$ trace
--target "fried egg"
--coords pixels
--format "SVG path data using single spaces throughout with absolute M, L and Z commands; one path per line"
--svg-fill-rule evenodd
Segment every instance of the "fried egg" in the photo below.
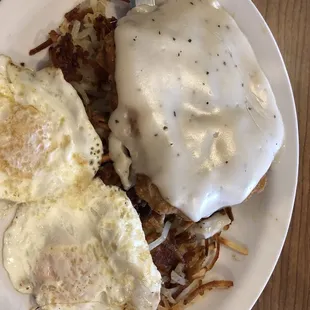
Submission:
M 33 294 L 38 305 L 45 309 L 157 309 L 159 301 L 161 282 L 161 276 L 154 264 L 144 235 L 139 217 L 125 193 L 117 187 L 105 186 L 100 179 L 95 179 L 85 191 L 72 196 L 67 196 L 53 201 L 37 202 L 22 205 L 18 208 L 14 220 L 4 235 L 3 262 L 13 285 L 17 291 L 27 294 Z
M 15 65 L 8 56 L 0 56 L 0 198 L 18 202 L 34 201 L 51 195 L 56 196 L 76 185 L 81 187 L 88 185 L 99 168 L 102 152 L 102 143 L 87 117 L 83 104 L 77 93 L 71 85 L 65 81 L 61 70 L 53 68 L 46 68 L 37 72 Z

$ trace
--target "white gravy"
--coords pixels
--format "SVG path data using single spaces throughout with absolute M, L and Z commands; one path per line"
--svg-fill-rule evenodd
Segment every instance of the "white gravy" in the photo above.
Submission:
M 131 157 L 131 174 L 147 174 L 159 189 L 164 199 L 195 221 L 209 216 L 220 208 L 238 204 L 245 200 L 269 168 L 282 145 L 284 137 L 284 126 L 270 84 L 261 69 L 250 45 L 232 17 L 222 8 L 208 0 L 197 0 L 187 1 L 170 0 L 162 2 L 156 7 L 144 7 L 133 10 L 125 17 L 120 20 L 115 34 L 116 46 L 116 78 L 119 101 L 118 107 L 113 113 L 109 123 L 112 133 L 111 154 L 124 185 L 128 188 L 130 184 L 128 168 L 128 158 L 123 156 L 125 147 L 129 152 Z

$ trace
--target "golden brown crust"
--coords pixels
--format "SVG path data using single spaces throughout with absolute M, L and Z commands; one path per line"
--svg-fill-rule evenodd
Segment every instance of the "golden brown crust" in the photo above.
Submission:
M 261 179 L 257 185 L 247 198 L 247 200 L 251 198 L 254 194 L 258 194 L 263 192 L 267 184 L 267 175 L 265 174 Z
M 176 208 L 163 199 L 157 186 L 153 184 L 150 178 L 144 175 L 137 175 L 136 186 L 135 185 L 137 195 L 142 199 L 145 200 L 154 211 L 160 214 L 168 215 L 171 214 L 178 214 L 186 218 L 186 216 L 184 215 Z M 261 192 L 265 189 L 267 182 L 267 177 L 268 176 L 264 175 L 247 199 L 248 199 L 253 195 Z
M 165 215 L 178 213 L 178 210 L 163 199 L 156 185 L 153 184 L 150 178 L 144 175 L 137 175 L 136 186 L 135 188 L 138 196 L 142 199 L 146 201 L 153 210 L 159 214 L 163 214 Z
M 148 235 L 154 233 L 161 233 L 163 229 L 164 225 L 165 216 L 152 211 L 150 215 L 146 217 L 141 219 L 142 224 L 145 235 Z

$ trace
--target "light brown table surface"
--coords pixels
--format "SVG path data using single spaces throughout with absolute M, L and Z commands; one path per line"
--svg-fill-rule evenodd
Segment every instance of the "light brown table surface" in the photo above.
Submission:
M 282 254 L 275 270 L 266 288 L 253 310 L 310 310 L 310 184 L 309 180 L 310 176 L 310 0 L 253 0 L 269 25 L 278 43 L 288 70 L 294 93 L 299 123 L 300 147 L 300 158 L 299 181 L 294 212 L 288 236 Z

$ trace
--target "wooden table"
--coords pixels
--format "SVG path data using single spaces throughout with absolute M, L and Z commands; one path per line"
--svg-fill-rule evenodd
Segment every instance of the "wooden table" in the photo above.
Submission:
M 280 259 L 271 279 L 253 310 L 310 310 L 310 184 L 309 180 L 310 176 L 310 0 L 253 0 L 269 25 L 278 43 L 284 58 L 292 84 L 294 92 L 299 123 L 300 145 L 300 159 L 299 182 L 294 212 L 289 233 Z

